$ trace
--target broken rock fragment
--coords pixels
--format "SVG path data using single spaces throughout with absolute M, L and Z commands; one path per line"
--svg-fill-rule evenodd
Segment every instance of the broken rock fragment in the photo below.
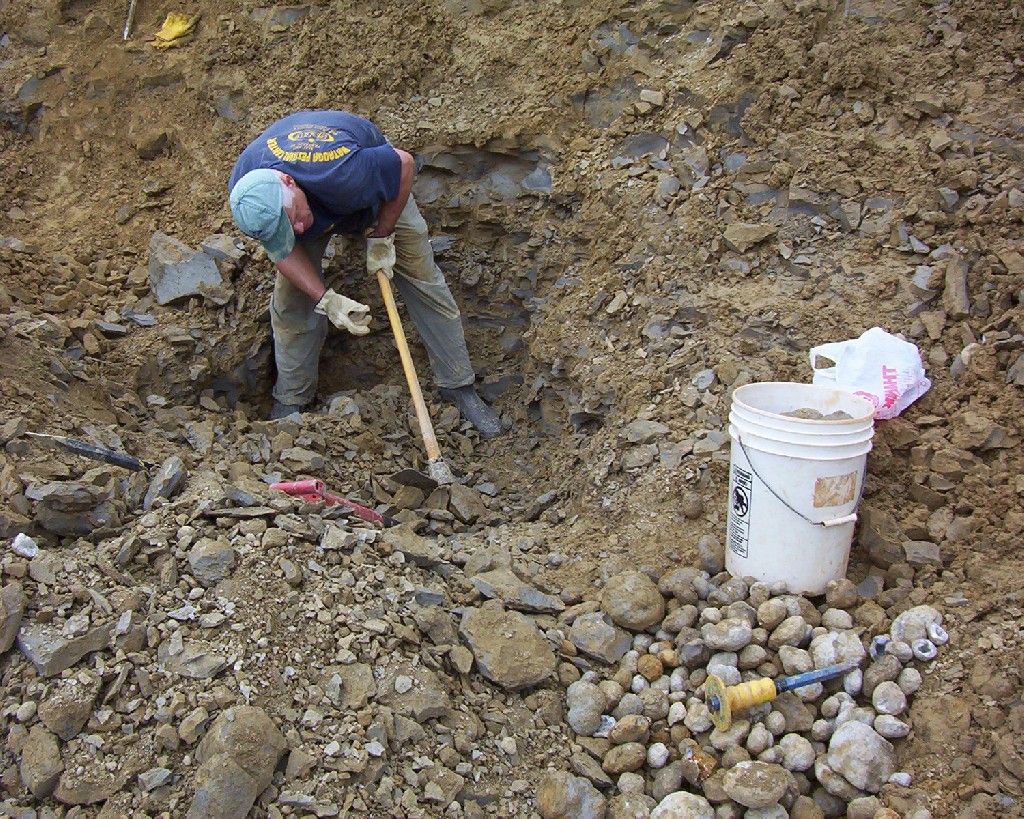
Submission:
M 538 684 L 552 675 L 558 663 L 553 651 L 532 620 L 518 613 L 488 608 L 468 610 L 463 616 L 459 629 L 460 635 L 467 642 L 482 675 L 503 688 L 515 690 Z
M 447 717 L 450 713 L 452 708 L 451 699 L 440 677 L 428 669 L 421 667 L 413 667 L 404 663 L 389 670 L 380 683 L 377 699 L 400 715 L 411 717 L 421 724 L 431 719 Z
M 59 745 L 55 736 L 42 725 L 36 724 L 30 731 L 22 751 L 19 769 L 23 785 L 30 790 L 36 798 L 43 799 L 51 795 L 56 787 L 64 766 L 61 758 Z
M 632 636 L 627 632 L 614 626 L 602 612 L 593 612 L 576 618 L 570 630 L 569 638 L 576 648 L 588 655 L 609 664 L 617 662 L 628 651 L 632 644 Z
M 226 541 L 209 538 L 201 538 L 191 549 L 189 555 L 189 562 L 194 578 L 205 588 L 210 588 L 231 575 L 236 559 L 234 550 Z
M 39 706 L 39 716 L 44 725 L 63 740 L 67 741 L 76 736 L 88 720 L 100 689 L 100 678 L 90 672 L 82 672 L 78 675 L 63 681 L 56 689 L 46 695 Z
M 193 250 L 182 242 L 157 230 L 151 237 L 149 248 L 149 272 L 151 289 L 158 303 L 164 305 L 187 296 L 202 295 L 204 287 L 215 288 L 222 285 L 222 279 L 215 261 L 205 253 Z
M 732 224 L 724 232 L 723 237 L 726 245 L 731 249 L 737 252 L 742 253 L 754 246 L 776 234 L 777 230 L 776 226 L 765 224 Z
M 522 581 L 511 571 L 499 569 L 478 574 L 470 579 L 475 588 L 487 597 L 500 599 L 510 608 L 526 612 L 556 613 L 564 610 L 565 605 L 559 598 L 546 594 Z
M 572 816 L 604 816 L 606 809 L 606 798 L 587 779 L 570 774 L 564 771 L 556 771 L 547 775 L 541 783 L 537 793 L 537 809 L 543 819 L 559 819 Z
M 147 511 L 151 510 L 157 499 L 167 499 L 174 495 L 185 481 L 186 471 L 181 458 L 174 456 L 165 461 L 155 473 L 143 501 L 143 509 Z
M 11 581 L 0 590 L 0 654 L 6 652 L 13 644 L 21 624 L 27 600 L 20 583 Z
M 287 740 L 263 709 L 251 706 L 236 706 L 227 710 L 216 719 L 199 746 L 196 756 L 201 765 L 196 777 L 196 792 L 188 813 L 188 819 L 224 819 L 231 816 L 241 819 L 248 813 L 258 795 L 270 784 L 277 764 L 287 748 Z
M 168 671 L 192 679 L 205 680 L 215 676 L 227 666 L 226 658 L 209 650 L 208 646 L 198 641 L 175 639 L 180 633 L 176 632 L 174 637 L 161 643 L 158 649 L 158 658 Z
M 108 643 L 113 623 L 108 623 L 88 628 L 84 633 L 67 634 L 60 628 L 49 624 L 31 623 L 22 627 L 17 639 L 18 648 L 35 665 L 41 676 L 46 677 L 57 674 L 72 666 L 87 654 L 105 648 Z

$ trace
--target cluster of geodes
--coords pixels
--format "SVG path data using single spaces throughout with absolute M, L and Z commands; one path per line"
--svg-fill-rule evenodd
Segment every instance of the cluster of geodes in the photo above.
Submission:
M 899 770 L 895 742 L 909 733 L 908 702 L 923 682 L 917 664 L 931 660 L 947 638 L 939 611 L 925 604 L 888 612 L 873 601 L 860 598 L 853 583 L 845 579 L 830 583 L 822 601 L 787 592 L 784 588 L 682 567 L 654 581 L 642 572 L 627 572 L 610 579 L 602 593 L 599 611 L 566 611 L 567 642 L 578 654 L 579 677 L 567 687 L 568 721 L 576 735 L 570 770 L 551 774 L 538 791 L 541 816 L 583 815 L 671 817 L 677 815 L 844 816 L 857 804 L 877 806 L 875 795 L 887 784 L 909 787 L 911 776 Z M 713 674 L 729 686 L 765 677 L 776 678 L 852 663 L 853 669 L 833 680 L 803 686 L 736 713 L 726 730 L 715 727 L 705 700 L 707 678 Z

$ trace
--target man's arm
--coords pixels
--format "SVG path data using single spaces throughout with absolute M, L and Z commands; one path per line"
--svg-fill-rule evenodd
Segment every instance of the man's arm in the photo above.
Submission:
M 317 273 L 313 264 L 304 248 L 296 244 L 291 253 L 280 262 L 275 265 L 278 271 L 296 287 L 310 297 L 314 303 L 319 302 L 327 289 Z
M 389 236 L 393 232 L 397 221 L 408 200 L 415 176 L 415 165 L 413 156 L 407 152 L 396 148 L 395 151 L 401 162 L 401 171 L 398 195 L 392 200 L 383 204 L 380 209 L 376 228 L 370 236 L 376 238 Z

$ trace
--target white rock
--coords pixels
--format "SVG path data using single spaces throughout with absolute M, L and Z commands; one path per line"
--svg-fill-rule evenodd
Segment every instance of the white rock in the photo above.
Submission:
M 778 743 L 783 752 L 783 759 L 782 764 L 788 771 L 807 771 L 813 767 L 816 755 L 812 743 L 800 734 L 792 733 L 784 736 Z
M 907 707 L 907 697 L 896 682 L 885 681 L 878 684 L 872 695 L 872 703 L 875 709 L 879 714 L 898 715 L 903 713 Z
M 684 791 L 678 791 L 668 795 L 654 808 L 650 815 L 650 819 L 715 819 L 715 813 L 710 803 L 704 798 L 695 794 Z
M 663 743 L 657 742 L 647 748 L 647 762 L 649 767 L 655 769 L 662 768 L 668 762 L 669 756 L 669 750 Z
M 843 687 L 844 691 L 852 696 L 856 696 L 860 694 L 863 688 L 863 672 L 859 667 L 844 675 L 843 680 Z
M 902 613 L 895 618 L 890 629 L 890 634 L 894 640 L 910 643 L 918 639 L 928 638 L 927 628 L 933 624 L 942 624 L 943 620 L 942 614 L 932 606 L 920 605 L 912 608 Z
M 786 726 L 785 717 L 780 711 L 771 711 L 765 718 L 764 722 L 765 726 L 771 733 L 775 737 L 782 735 L 785 731 Z
M 15 554 L 30 559 L 36 557 L 39 552 L 38 546 L 35 540 L 29 536 L 23 533 L 18 533 L 13 540 L 11 547 Z
M 668 724 L 670 727 L 685 720 L 687 711 L 685 703 L 681 702 L 674 702 L 670 707 L 667 719 Z
M 674 693 L 686 691 L 687 681 L 688 676 L 685 668 L 680 667 L 673 670 L 669 678 L 670 682 L 669 690 Z
M 850 613 L 842 609 L 830 608 L 823 613 L 822 620 L 822 625 L 829 630 L 847 630 L 853 628 L 853 620 Z
M 688 707 L 687 711 L 687 715 L 684 721 L 685 726 L 694 734 L 700 734 L 709 731 L 713 726 L 709 711 L 703 702 L 695 702 Z
M 874 729 L 854 719 L 838 727 L 830 741 L 826 760 L 829 767 L 842 776 L 857 789 L 876 794 L 896 770 L 896 756 L 894 746 L 878 734 Z
M 859 663 L 864 659 L 866 652 L 858 634 L 853 631 L 835 631 L 816 637 L 810 644 L 809 651 L 814 661 L 815 667 L 820 669 L 843 663 L 852 662 Z

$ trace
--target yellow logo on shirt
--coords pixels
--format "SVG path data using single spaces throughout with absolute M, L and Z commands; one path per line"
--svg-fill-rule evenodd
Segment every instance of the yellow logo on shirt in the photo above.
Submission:
M 339 146 L 325 151 L 322 147 L 322 143 L 334 143 L 334 136 L 328 131 L 308 129 L 290 132 L 287 138 L 291 143 L 305 144 L 305 149 L 301 150 L 283 148 L 276 137 L 268 139 L 267 148 L 281 161 L 298 163 L 302 162 L 315 163 L 330 162 L 342 158 L 351 153 L 351 149 L 346 146 Z

